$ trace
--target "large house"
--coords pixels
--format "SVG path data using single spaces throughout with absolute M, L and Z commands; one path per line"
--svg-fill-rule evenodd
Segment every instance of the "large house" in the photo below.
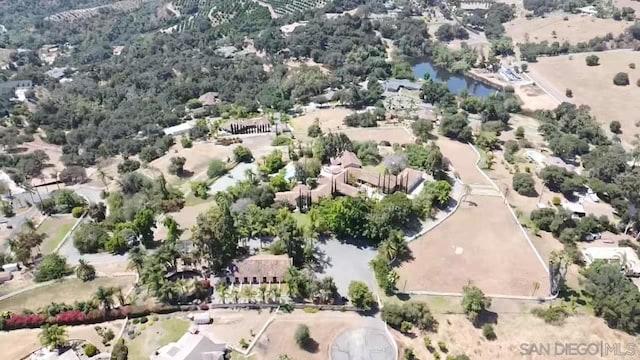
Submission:
M 588 265 L 597 260 L 601 260 L 610 263 L 615 263 L 620 264 L 623 270 L 627 276 L 632 276 L 636 277 L 640 276 L 640 260 L 637 253 L 631 247 L 589 247 L 583 251 L 585 262 Z
M 171 343 L 160 348 L 154 354 L 150 356 L 150 360 L 224 360 L 225 356 L 228 351 L 226 344 L 219 344 L 200 334 L 185 333 L 177 342 Z
M 286 202 L 302 210 L 309 208 L 313 204 L 323 198 L 328 198 L 335 195 L 354 196 L 364 193 L 369 189 L 377 190 L 384 194 L 389 194 L 399 191 L 410 193 L 418 187 L 425 179 L 425 173 L 414 169 L 406 168 L 397 175 L 379 173 L 379 172 L 361 168 L 361 162 L 353 152 L 345 151 L 338 157 L 331 159 L 330 166 L 324 168 L 322 174 L 317 180 L 318 185 L 313 189 L 304 184 L 299 184 L 289 191 L 276 193 L 275 200 Z
M 285 255 L 278 255 L 260 254 L 258 255 L 250 256 L 243 259 L 234 261 L 225 271 L 225 279 L 228 284 L 275 284 L 284 282 L 284 278 L 287 271 L 292 265 L 292 259 Z

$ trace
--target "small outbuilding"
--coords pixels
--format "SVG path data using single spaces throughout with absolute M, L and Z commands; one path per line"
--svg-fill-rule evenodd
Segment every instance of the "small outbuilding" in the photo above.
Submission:
M 11 263 L 7 264 L 2 265 L 2 269 L 6 272 L 15 272 L 20 270 L 18 263 Z
M 193 315 L 193 320 L 194 324 L 199 325 L 203 325 L 210 324 L 212 321 L 211 317 L 209 313 L 210 312 L 200 312 L 202 313 L 197 313 Z

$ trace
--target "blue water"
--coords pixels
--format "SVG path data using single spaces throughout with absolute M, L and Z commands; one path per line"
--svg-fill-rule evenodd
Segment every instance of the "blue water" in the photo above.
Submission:
M 483 83 L 463 75 L 453 74 L 444 69 L 438 68 L 427 62 L 421 62 L 412 66 L 413 73 L 416 78 L 422 79 L 426 72 L 430 74 L 432 80 L 446 84 L 451 92 L 458 94 L 465 88 L 471 96 L 484 98 L 494 93 L 498 90 Z

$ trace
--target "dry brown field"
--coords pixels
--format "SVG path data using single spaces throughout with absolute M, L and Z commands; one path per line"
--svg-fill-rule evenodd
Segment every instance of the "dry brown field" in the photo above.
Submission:
M 614 0 L 613 2 L 615 6 L 619 8 L 626 7 L 630 7 L 634 9 L 635 10 L 636 18 L 640 13 L 640 2 L 632 0 Z
M 261 360 L 277 360 L 280 355 L 287 354 L 293 359 L 324 360 L 329 359 L 330 348 L 335 338 L 343 331 L 351 328 L 360 326 L 363 320 L 358 314 L 347 312 L 324 312 L 313 314 L 308 314 L 301 311 L 297 311 L 291 314 L 280 315 L 272 322 L 256 344 L 252 351 Z M 303 324 L 307 325 L 311 336 L 317 344 L 317 348 L 313 351 L 307 351 L 302 349 L 295 343 L 294 336 L 297 326 Z
M 392 329 L 394 337 L 398 343 L 401 355 L 404 348 L 412 347 L 418 359 L 433 359 L 433 355 L 427 352 L 423 343 L 423 336 L 428 334 L 433 345 L 437 350 L 437 343 L 442 340 L 448 348 L 448 354 L 458 355 L 465 354 L 475 360 L 512 360 L 516 359 L 531 360 L 553 359 L 562 360 L 570 360 L 579 358 L 583 360 L 608 359 L 624 359 L 624 357 L 608 356 L 580 356 L 570 355 L 548 356 L 522 353 L 521 344 L 549 344 L 553 347 L 556 342 L 567 343 L 622 343 L 638 343 L 638 339 L 625 333 L 608 328 L 603 320 L 589 315 L 578 315 L 569 317 L 563 325 L 558 326 L 547 324 L 542 320 L 533 315 L 526 313 L 519 314 L 499 313 L 494 327 L 497 337 L 496 341 L 488 341 L 483 337 L 481 329 L 475 327 L 462 315 L 435 315 L 439 325 L 437 333 L 420 333 L 412 339 Z M 443 359 L 448 355 L 440 352 Z
M 588 67 L 585 63 L 585 59 L 590 53 L 572 54 L 572 60 L 567 56 L 540 58 L 537 63 L 530 64 L 530 71 L 535 79 L 554 93 L 565 95 L 565 89 L 572 89 L 573 97 L 570 101 L 577 104 L 589 105 L 597 119 L 607 129 L 610 122 L 617 119 L 622 125 L 622 139 L 627 142 L 632 142 L 638 132 L 636 124 L 640 125 L 638 115 L 640 111 L 640 87 L 636 86 L 636 82 L 640 79 L 640 69 L 629 69 L 629 64 L 636 62 L 640 66 L 640 53 L 631 51 L 610 51 L 596 54 L 600 59 L 600 66 Z M 630 75 L 630 86 L 615 86 L 612 81 L 614 75 L 619 72 L 626 72 Z M 567 100 L 563 96 L 560 101 Z
M 439 136 L 436 142 L 445 158 L 448 159 L 452 167 L 465 184 L 478 184 L 489 185 L 490 183 L 482 173 L 476 168 L 475 163 L 477 158 L 476 154 L 470 146 L 466 144 L 448 139 L 443 136 Z
M 471 195 L 464 200 L 456 212 L 437 227 L 409 244 L 414 259 L 401 265 L 398 270 L 400 277 L 398 285 L 401 291 L 425 291 L 459 293 L 467 282 L 471 281 L 488 294 L 519 296 L 547 296 L 549 287 L 547 274 L 501 198 L 494 196 L 481 196 Z M 540 284 L 539 290 L 534 294 L 533 289 L 536 282 Z
M 330 108 L 328 109 L 320 109 L 295 118 L 291 120 L 291 125 L 297 136 L 301 135 L 306 136 L 308 127 L 312 125 L 316 118 L 319 120 L 319 123 L 323 131 L 327 132 L 346 128 L 343 122 L 344 118 L 354 112 L 354 111 L 344 108 Z
M 240 340 L 243 339 L 249 344 L 274 314 L 266 310 L 259 311 L 247 310 L 217 309 L 215 310 L 210 310 L 210 316 L 214 319 L 212 325 L 200 326 L 200 330 L 202 334 L 218 342 L 225 342 L 230 345 L 240 349 Z
M 414 142 L 408 129 L 398 126 L 396 127 L 385 127 L 363 128 L 346 128 L 339 131 L 347 135 L 351 140 L 358 141 L 374 141 L 377 143 L 384 140 L 388 141 L 392 144 L 406 144 Z
M 42 329 L 23 329 L 6 332 L 0 332 L 0 340 L 1 358 L 8 360 L 21 359 L 27 356 L 31 353 L 41 348 L 38 336 Z M 101 343 L 102 339 L 93 328 L 97 325 L 105 328 L 111 328 L 116 335 L 124 324 L 123 320 L 115 321 L 93 325 L 86 325 L 66 327 L 69 339 L 83 339 L 93 344 L 102 352 L 109 350 Z
M 597 36 L 603 36 L 610 32 L 615 36 L 624 32 L 634 22 L 620 21 L 616 21 L 612 19 L 602 19 L 588 16 L 556 13 L 543 18 L 537 17 L 529 20 L 524 17 L 519 17 L 509 22 L 504 24 L 506 35 L 513 39 L 514 44 L 527 42 L 527 35 L 530 42 L 536 42 L 547 41 L 551 43 L 555 41 L 561 42 L 568 41 L 572 44 L 587 41 Z M 563 20 L 564 17 L 568 17 L 568 20 Z M 551 33 L 555 30 L 556 36 Z
M 211 142 L 195 142 L 191 148 L 183 148 L 178 140 L 177 144 L 171 147 L 165 155 L 149 163 L 148 168 L 143 172 L 146 174 L 154 171 L 150 169 L 156 169 L 162 173 L 169 183 L 177 183 L 180 179 L 178 176 L 169 174 L 168 169 L 171 158 L 180 156 L 186 159 L 184 169 L 193 175 L 197 175 L 206 171 L 209 164 L 213 159 L 217 159 L 225 161 L 229 157 L 233 157 L 233 147 L 217 145 Z

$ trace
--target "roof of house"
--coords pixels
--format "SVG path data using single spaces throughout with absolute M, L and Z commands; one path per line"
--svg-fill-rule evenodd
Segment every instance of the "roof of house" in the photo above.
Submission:
M 151 360 L 222 360 L 227 349 L 226 345 L 217 343 L 202 335 L 198 334 L 185 333 L 176 343 L 171 343 L 159 349 L 156 355 L 151 356 Z
M 584 208 L 581 204 L 577 203 L 569 202 L 564 202 L 562 205 L 563 208 L 574 213 L 586 213 L 585 209 Z
M 259 254 L 236 261 L 228 268 L 229 272 L 235 277 L 269 277 L 267 278 L 276 277 L 283 278 L 287 271 L 292 264 L 292 259 L 285 255 L 277 255 Z
M 351 166 L 361 167 L 362 163 L 355 153 L 348 151 L 343 151 L 340 156 L 331 159 L 331 163 L 334 165 L 340 165 L 344 168 Z
M 620 261 L 621 263 L 624 260 L 626 266 L 636 272 L 640 272 L 640 260 L 637 253 L 631 247 L 590 247 L 582 251 L 588 264 L 596 260 Z
M 388 91 L 392 91 L 397 92 L 400 88 L 404 88 L 410 90 L 419 90 L 421 87 L 421 83 L 412 81 L 405 79 L 390 79 L 383 82 L 383 88 Z

